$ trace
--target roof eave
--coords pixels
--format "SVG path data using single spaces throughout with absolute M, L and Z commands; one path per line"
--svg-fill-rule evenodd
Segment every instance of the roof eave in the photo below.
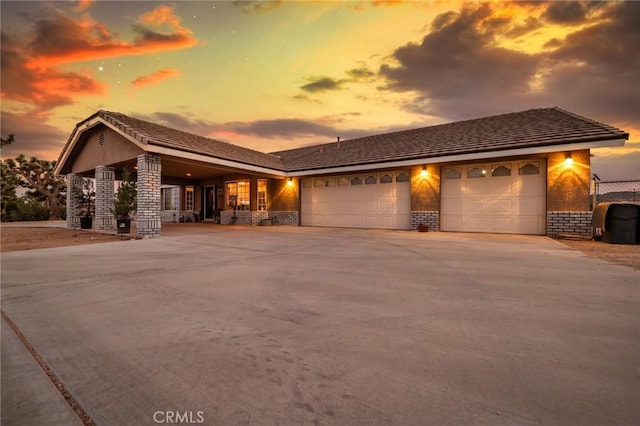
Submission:
M 146 146 L 146 151 L 162 155 L 166 155 L 186 159 L 197 161 L 213 165 L 221 166 L 244 170 L 257 173 L 261 173 L 279 177 L 285 177 L 287 173 L 282 170 L 231 160 L 216 157 L 194 152 L 169 147 L 153 142 Z
M 319 167 L 295 170 L 289 170 L 286 175 L 298 177 L 322 174 L 349 172 L 361 172 L 361 171 L 402 167 L 408 167 L 427 164 L 436 164 L 461 161 L 478 160 L 506 157 L 528 155 L 585 149 L 623 146 L 627 137 L 623 139 L 605 139 L 548 145 L 503 150 L 481 151 L 435 156 L 425 156 L 387 161 L 383 161 L 328 167 Z

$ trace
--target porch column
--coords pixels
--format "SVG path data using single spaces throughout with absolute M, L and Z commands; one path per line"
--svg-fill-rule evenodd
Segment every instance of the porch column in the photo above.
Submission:
M 139 236 L 146 237 L 160 236 L 161 222 L 161 163 L 160 156 L 154 154 L 147 153 L 137 156 L 137 232 Z
M 80 229 L 80 218 L 79 216 L 80 212 L 78 198 L 76 195 L 76 188 L 81 188 L 82 184 L 82 177 L 73 173 L 69 173 L 67 176 L 66 208 L 66 218 L 67 228 L 74 229 Z
M 96 220 L 95 229 L 105 231 L 114 231 L 114 217 L 111 211 L 114 204 L 114 189 L 115 171 L 113 167 L 99 166 L 95 170 L 96 191 L 95 202 L 95 216 Z

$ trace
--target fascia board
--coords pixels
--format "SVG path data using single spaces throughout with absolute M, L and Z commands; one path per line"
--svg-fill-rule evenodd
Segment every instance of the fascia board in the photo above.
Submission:
M 77 126 L 76 131 L 73 138 L 66 148 L 60 161 L 55 165 L 54 174 L 58 175 L 75 147 L 82 134 L 99 124 L 103 124 L 124 137 L 144 151 L 146 151 L 146 145 L 137 140 L 124 132 L 116 126 L 101 117 L 97 116 Z
M 483 160 L 494 158 L 529 155 L 554 152 L 571 151 L 583 149 L 623 146 L 626 139 L 618 139 L 614 140 L 594 141 L 588 142 L 515 149 L 464 154 L 433 157 L 427 157 L 416 159 L 385 162 L 380 163 L 333 167 L 299 171 L 289 171 L 286 176 L 294 177 L 349 172 L 358 172 L 381 169 L 443 163 L 474 160 Z
M 233 168 L 248 171 L 272 175 L 283 178 L 287 176 L 283 171 L 248 164 L 204 155 L 156 145 L 150 144 L 145 147 L 145 151 L 153 153 L 197 161 L 209 164 Z

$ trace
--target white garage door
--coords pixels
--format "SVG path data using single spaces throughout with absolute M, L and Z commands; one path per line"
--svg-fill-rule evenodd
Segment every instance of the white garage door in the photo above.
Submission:
M 395 229 L 409 229 L 410 223 L 410 176 L 408 171 L 397 171 L 343 176 L 328 176 L 303 179 L 301 195 L 301 217 L 302 225 L 309 226 L 320 226 Z
M 541 159 L 519 161 L 490 163 L 452 167 L 444 167 L 441 172 L 442 183 L 441 204 L 441 230 L 446 231 L 505 233 L 545 235 L 546 227 L 546 162 Z

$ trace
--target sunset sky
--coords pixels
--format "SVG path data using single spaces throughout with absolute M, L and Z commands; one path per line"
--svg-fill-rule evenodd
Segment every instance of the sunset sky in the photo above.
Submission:
M 3 159 L 22 153 L 55 160 L 75 124 L 100 109 L 114 111 L 266 152 L 386 132 L 539 107 L 557 106 L 628 131 L 631 137 L 624 148 L 594 150 L 593 169 L 604 180 L 640 178 L 640 2 L 409 2 L 387 1 L 353 2 L 263 1 L 231 2 L 207 1 L 70 1 L 0 1 L 2 37 L 1 51 L 2 135 L 14 133 L 18 142 L 2 151 Z

